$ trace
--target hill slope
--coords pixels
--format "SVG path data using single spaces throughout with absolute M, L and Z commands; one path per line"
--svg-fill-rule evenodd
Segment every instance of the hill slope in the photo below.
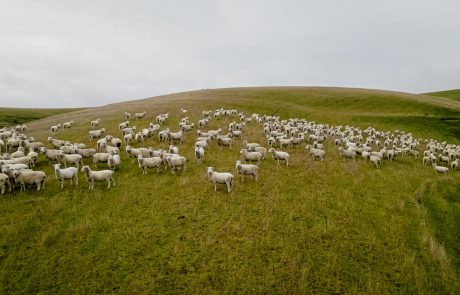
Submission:
M 19 124 L 23 124 L 35 120 L 59 114 L 66 113 L 78 110 L 77 108 L 71 109 L 37 109 L 15 108 L 0 108 L 0 125 L 1 127 L 5 126 Z
M 220 150 L 214 143 L 206 153 L 204 163 L 196 164 L 193 159 L 194 131 L 186 135 L 179 151 L 190 160 L 184 175 L 172 175 L 169 170 L 144 176 L 135 163 L 122 152 L 123 165 L 115 174 L 118 185 L 106 191 L 104 184 L 97 184 L 95 191 L 88 192 L 84 175 L 79 175 L 80 185 L 74 189 L 68 184 L 60 191 L 51 169 L 43 158 L 36 168 L 49 174 L 45 192 L 30 191 L 0 196 L 0 256 L 2 293 L 24 292 L 133 293 L 307 293 L 455 293 L 459 288 L 460 246 L 460 174 L 457 170 L 444 178 L 413 158 L 401 157 L 392 163 L 385 161 L 379 170 L 362 160 L 342 161 L 332 140 L 325 141 L 326 161 L 312 161 L 305 152 L 304 146 L 285 149 L 291 154 L 289 167 L 277 166 L 269 154 L 261 164 L 259 181 L 235 179 L 234 191 L 228 195 L 221 186 L 215 194 L 205 176 L 205 167 L 214 166 L 219 171 L 233 172 L 242 145 L 237 140 L 230 149 Z M 122 121 L 124 111 L 134 112 L 147 111 L 147 120 L 130 120 L 141 130 L 160 113 L 171 112 L 171 117 L 163 127 L 177 132 L 181 106 L 188 109 L 190 119 L 196 124 L 203 109 L 234 108 L 245 113 L 276 114 L 285 119 L 295 117 L 337 125 L 373 126 L 385 130 L 404 130 L 418 136 L 459 143 L 460 103 L 449 99 L 374 90 L 330 88 L 275 87 L 271 88 L 238 88 L 194 91 L 111 105 L 54 116 L 29 123 L 29 133 L 39 140 L 46 140 L 49 126 L 73 119 L 75 124 L 70 131 L 59 133 L 56 137 L 95 146 L 86 139 L 90 120 L 100 117 L 108 133 L 119 137 L 118 123 Z M 251 121 L 243 131 L 244 139 L 267 146 L 261 126 Z M 207 129 L 226 128 L 230 120 L 212 120 Z M 153 137 L 142 144 L 164 149 L 169 146 Z
M 460 89 L 455 89 L 453 90 L 449 90 L 436 92 L 426 93 L 426 95 L 434 96 L 439 97 L 449 98 L 458 101 L 460 101 Z

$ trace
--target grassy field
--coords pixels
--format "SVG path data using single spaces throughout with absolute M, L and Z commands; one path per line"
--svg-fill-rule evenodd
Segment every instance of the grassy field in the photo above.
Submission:
M 55 115 L 75 111 L 79 109 L 41 109 L 33 108 L 35 109 L 19 108 L 0 108 L 0 127 L 26 123 L 32 121 L 51 116 Z
M 205 175 L 205 167 L 214 166 L 219 171 L 233 171 L 242 143 L 235 143 L 231 149 L 220 150 L 215 144 L 206 154 L 204 163 L 195 165 L 192 154 L 196 135 L 194 131 L 185 137 L 179 151 L 190 160 L 184 175 L 173 176 L 168 170 L 143 176 L 138 167 L 122 153 L 122 168 L 114 174 L 118 185 L 108 191 L 100 182 L 92 193 L 88 191 L 85 177 L 80 174 L 80 186 L 73 188 L 67 183 L 61 191 L 51 169 L 43 159 L 36 168 L 49 174 L 44 192 L 18 192 L 0 197 L 0 293 L 226 293 L 321 293 L 332 294 L 357 293 L 390 294 L 400 293 L 437 294 L 456 294 L 460 288 L 460 171 L 452 172 L 446 177 L 436 175 L 431 167 L 422 166 L 421 160 L 403 157 L 392 163 L 384 162 L 380 170 L 359 159 L 355 161 L 341 161 L 331 139 L 325 142 L 327 161 L 315 162 L 306 156 L 304 147 L 287 149 L 291 156 L 290 167 L 278 167 L 270 155 L 260 166 L 259 182 L 236 180 L 234 190 L 230 195 L 220 186 L 215 194 Z M 404 130 L 417 136 L 460 144 L 460 102 L 446 98 L 362 89 L 279 87 L 275 88 L 238 88 L 194 91 L 111 105 L 52 116 L 29 123 L 29 134 L 45 142 L 49 126 L 73 119 L 76 125 L 69 131 L 61 132 L 55 137 L 90 144 L 87 138 L 90 122 L 99 116 L 108 133 L 119 136 L 118 123 L 122 122 L 124 111 L 134 112 L 147 111 L 147 119 L 130 121 L 139 128 L 146 127 L 159 113 L 170 111 L 171 117 L 164 126 L 177 132 L 181 106 L 188 109 L 191 120 L 196 123 L 202 110 L 225 108 L 235 108 L 246 113 L 275 114 L 284 118 L 295 117 L 337 125 L 371 126 L 385 130 Z M 267 145 L 260 125 L 251 122 L 244 131 L 244 138 Z M 208 129 L 225 128 L 230 121 L 213 119 Z M 155 138 L 145 142 L 144 146 L 167 147 Z
M 453 90 L 449 90 L 436 92 L 426 93 L 426 95 L 449 98 L 458 101 L 460 101 L 460 89 L 455 89 Z

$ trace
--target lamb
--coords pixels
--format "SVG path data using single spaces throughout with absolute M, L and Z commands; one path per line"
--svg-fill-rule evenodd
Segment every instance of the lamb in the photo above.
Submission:
M 79 168 L 80 162 L 83 166 L 82 157 L 82 156 L 78 154 L 60 154 L 58 155 L 59 159 L 59 161 L 62 165 L 63 163 L 66 169 L 67 167 L 67 165 L 76 165 L 77 169 Z
M 114 171 L 118 168 L 119 168 L 121 163 L 121 159 L 119 155 L 114 152 L 111 152 L 109 156 L 107 161 L 108 167 L 110 170 Z
M 433 163 L 432 165 L 434 169 L 437 173 L 441 173 L 447 175 L 447 174 L 449 170 L 447 167 L 441 166 L 437 166 L 436 163 Z
M 91 126 L 93 129 L 99 125 L 102 120 L 99 118 L 95 119 L 97 120 L 91 121 Z
M 269 152 L 273 153 L 272 154 L 273 159 L 277 161 L 278 165 L 280 165 L 280 160 L 285 161 L 286 165 L 287 166 L 288 166 L 289 158 L 290 155 L 286 152 L 281 151 L 277 151 L 273 148 L 271 148 L 267 151 Z
M 346 150 L 342 147 L 339 147 L 339 153 L 341 157 L 346 158 L 350 158 L 354 160 L 355 162 L 356 152 L 353 150 Z
M 259 165 L 261 160 L 263 159 L 263 157 L 262 153 L 258 152 L 251 152 L 246 149 L 241 149 L 240 152 L 240 154 L 242 154 L 246 164 L 247 161 L 257 162 L 257 165 Z
M 203 147 L 195 147 L 195 151 L 194 152 L 195 158 L 197 162 L 197 163 L 201 163 L 202 159 L 203 161 L 205 151 Z
M 56 179 L 60 182 L 62 190 L 64 186 L 64 180 L 69 179 L 70 179 L 71 183 L 75 182 L 75 186 L 79 185 L 78 184 L 78 177 L 77 172 L 78 174 L 78 168 L 74 167 L 64 168 L 66 169 L 61 169 L 60 166 L 62 164 L 55 164 L 54 167 Z
M 11 191 L 11 186 L 10 184 L 8 175 L 4 174 L 5 173 L 0 173 L 0 194 L 2 194 L 2 196 L 5 192 L 7 184 L 9 188 L 10 193 Z
M 91 141 L 96 138 L 101 138 L 105 133 L 105 128 L 100 128 L 102 129 L 89 131 L 89 140 Z
M 150 168 L 157 168 L 157 175 L 160 171 L 161 165 L 163 163 L 163 159 L 160 157 L 155 157 L 145 158 L 141 155 L 139 155 L 137 156 L 138 160 L 139 168 L 141 168 L 143 172 L 144 175 L 147 175 L 147 169 Z
M 182 156 L 176 156 L 168 155 L 166 158 L 168 164 L 171 169 L 173 174 L 175 174 L 174 170 L 178 170 L 181 168 L 183 169 L 182 173 L 184 173 L 186 169 L 186 158 Z
M 230 173 L 215 172 L 213 167 L 207 167 L 207 171 L 208 179 L 214 186 L 214 192 L 218 191 L 217 190 L 217 184 L 225 184 L 227 187 L 228 194 L 232 191 L 233 184 L 233 180 L 234 176 Z
M 241 181 L 243 181 L 243 175 L 251 175 L 254 180 L 257 181 L 258 179 L 258 166 L 253 164 L 241 164 L 241 161 L 239 160 L 237 161 L 236 162 L 236 167 L 237 175 L 238 173 L 241 177 Z
M 451 165 L 451 169 L 454 171 L 458 168 L 459 164 L 459 159 L 454 160 L 456 161 L 452 161 L 450 165 Z
M 26 184 L 35 184 L 37 187 L 37 191 L 41 191 L 40 190 L 45 188 L 45 183 L 46 175 L 43 171 L 21 170 L 18 170 L 14 171 L 14 176 L 15 182 L 20 184 L 21 186 L 21 191 L 25 191 L 26 189 Z
M 321 162 L 322 161 L 325 159 L 325 152 L 324 150 L 315 148 L 310 145 L 308 145 L 307 144 L 306 149 L 309 153 L 310 156 L 312 156 L 312 159 L 315 160 L 315 158 L 319 158 Z
M 107 162 L 110 155 L 110 153 L 95 153 L 92 158 L 92 162 L 94 166 L 97 166 L 98 163 L 105 163 Z
M 94 190 L 94 182 L 97 181 L 107 181 L 108 185 L 107 188 L 108 190 L 111 186 L 112 181 L 114 186 L 116 185 L 115 179 L 113 177 L 113 173 L 115 173 L 111 170 L 108 170 L 92 171 L 89 166 L 85 165 L 87 166 L 83 166 L 81 170 L 85 175 L 87 179 L 89 186 L 89 190 Z

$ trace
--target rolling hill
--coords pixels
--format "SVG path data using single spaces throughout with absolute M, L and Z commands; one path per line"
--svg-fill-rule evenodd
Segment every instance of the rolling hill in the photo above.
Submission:
M 434 96 L 439 97 L 449 98 L 458 101 L 460 101 L 460 89 L 455 89 L 453 90 L 449 90 L 436 92 L 426 93 L 426 95 Z
M 400 157 L 394 162 L 384 162 L 379 170 L 363 160 L 342 161 L 332 140 L 325 141 L 326 161 L 318 162 L 308 157 L 303 146 L 285 149 L 291 154 L 289 167 L 278 166 L 269 154 L 261 164 L 259 181 L 235 179 L 234 191 L 228 195 L 221 186 L 215 194 L 205 175 L 206 166 L 213 166 L 219 171 L 235 172 L 235 161 L 240 158 L 241 143 L 236 141 L 232 148 L 220 150 L 215 144 L 206 152 L 204 163 L 196 164 L 193 158 L 193 144 L 196 138 L 196 129 L 187 135 L 179 150 L 190 160 L 184 175 L 172 175 L 168 170 L 143 176 L 137 165 L 122 152 L 122 168 L 114 174 L 118 185 L 108 191 L 101 182 L 90 192 L 83 174 L 79 175 L 80 185 L 74 189 L 68 182 L 60 191 L 52 169 L 42 157 L 36 169 L 45 171 L 48 175 L 45 191 L 14 192 L 0 197 L 0 256 L 2 293 L 237 293 L 430 293 L 455 294 L 460 288 L 460 171 L 452 171 L 446 176 L 436 175 L 432 167 L 423 166 L 420 159 Z M 369 126 L 388 131 L 403 130 L 419 137 L 460 144 L 460 102 L 449 98 L 365 89 L 303 87 L 261 87 L 257 88 L 208 89 L 173 94 L 59 114 L 28 123 L 28 133 L 44 143 L 49 135 L 49 126 L 71 120 L 75 122 L 71 130 L 59 132 L 55 137 L 94 146 L 88 139 L 90 121 L 100 117 L 108 133 L 120 137 L 118 123 L 124 121 L 123 112 L 148 112 L 145 120 L 130 120 L 139 129 L 146 127 L 159 113 L 170 112 L 171 116 L 163 127 L 177 132 L 181 108 L 188 109 L 190 120 L 196 124 L 203 109 L 234 108 L 248 115 L 253 113 L 277 115 L 283 119 L 302 118 L 319 123 L 365 128 Z M 261 126 L 251 121 L 242 132 L 245 139 L 267 145 Z M 231 120 L 211 120 L 207 129 L 226 128 Z M 142 145 L 166 149 L 168 145 L 152 137 Z

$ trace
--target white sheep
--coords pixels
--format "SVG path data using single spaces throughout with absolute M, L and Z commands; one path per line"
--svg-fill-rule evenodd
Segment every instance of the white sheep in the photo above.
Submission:
M 246 148 L 253 148 L 261 146 L 259 145 L 261 144 L 255 143 L 248 143 L 248 141 L 247 140 L 243 140 L 243 146 Z
M 96 153 L 96 149 L 92 148 L 87 148 L 89 149 L 78 149 L 76 150 L 77 154 L 81 155 L 84 158 L 90 158 Z
M 95 153 L 92 157 L 92 162 L 94 166 L 97 166 L 98 163 L 105 163 L 107 162 L 110 155 L 110 153 Z
M 232 140 L 233 139 L 229 137 L 217 136 L 217 142 L 220 148 L 225 147 L 231 147 Z
M 169 153 L 175 154 L 179 154 L 179 148 L 177 146 L 171 145 L 169 147 Z
M 92 130 L 88 132 L 89 136 L 89 140 L 92 141 L 93 139 L 100 138 L 105 134 L 105 128 L 102 128 L 98 130 Z
M 86 165 L 87 166 L 83 166 L 81 170 L 85 175 L 87 179 L 89 186 L 89 190 L 94 190 L 94 182 L 97 181 L 107 181 L 108 185 L 107 188 L 108 190 L 111 186 L 112 181 L 114 186 L 116 185 L 115 179 L 113 177 L 113 173 L 115 173 L 111 170 L 108 170 L 92 171 L 90 167 Z
M 259 152 L 253 151 L 249 151 L 246 149 L 241 149 L 239 153 L 243 155 L 243 159 L 245 160 L 245 164 L 247 161 L 256 162 L 258 166 L 263 158 L 263 154 Z
M 72 119 L 71 121 L 67 122 L 66 122 L 62 124 L 63 130 L 70 129 L 72 126 L 74 122 L 73 121 Z
M 14 176 L 15 182 L 20 184 L 21 188 L 21 192 L 26 190 L 26 184 L 35 184 L 37 187 L 37 191 L 41 191 L 40 190 L 45 188 L 45 183 L 46 175 L 43 171 L 21 170 L 15 170 L 14 172 Z
M 203 147 L 195 147 L 194 153 L 196 161 L 198 162 L 196 163 L 201 163 L 204 157 L 205 151 Z
M 99 118 L 95 119 L 97 120 L 91 121 L 91 127 L 94 128 L 98 126 L 102 120 Z
M 157 174 L 159 173 L 161 166 L 162 162 L 163 164 L 163 159 L 160 157 L 155 157 L 145 158 L 141 155 L 137 155 L 139 167 L 140 168 L 143 170 L 143 174 L 146 175 L 147 175 L 147 169 L 150 168 L 157 168 Z
M 225 184 L 227 187 L 228 194 L 232 191 L 233 185 L 233 180 L 234 176 L 230 173 L 223 172 L 215 172 L 213 167 L 207 167 L 207 171 L 208 179 L 214 186 L 214 192 L 218 191 L 217 190 L 217 184 Z
M 380 168 L 381 162 L 381 158 L 379 156 L 371 155 L 369 157 L 370 162 L 372 162 L 378 170 Z
M 114 171 L 118 168 L 119 168 L 121 163 L 121 159 L 119 155 L 113 152 L 111 152 L 109 156 L 107 161 L 108 167 L 110 170 Z
M 454 171 L 458 168 L 459 164 L 459 159 L 454 160 L 456 161 L 452 161 L 450 165 L 451 165 L 451 169 Z
M 447 174 L 449 170 L 447 167 L 441 166 L 437 166 L 436 163 L 433 163 L 432 165 L 434 169 L 437 173 L 441 173 L 447 175 Z
M 182 156 L 178 156 L 168 155 L 166 158 L 168 164 L 171 169 L 173 174 L 175 174 L 175 170 L 178 170 L 182 168 L 182 173 L 184 173 L 186 169 L 186 158 Z
M 131 113 L 127 112 L 125 112 L 124 115 L 125 115 L 125 119 L 128 120 L 130 119 L 131 115 Z
M 5 173 L 0 173 L 0 194 L 4 195 L 6 188 L 7 185 L 9 188 L 10 193 L 11 191 L 11 186 L 10 184 L 8 175 L 4 174 Z
M 170 132 L 169 135 L 169 140 L 173 142 L 175 141 L 179 141 L 179 143 L 182 143 L 182 139 L 183 133 L 181 129 L 180 131 L 176 132 Z
M 242 164 L 240 160 L 236 161 L 236 167 L 237 175 L 238 173 L 241 177 L 241 181 L 243 181 L 243 175 L 250 175 L 256 182 L 258 179 L 258 171 L 259 167 L 257 165 L 251 164 Z
M 351 149 L 346 150 L 342 147 L 339 147 L 339 153 L 341 157 L 346 158 L 350 158 L 354 160 L 355 160 L 356 155 L 356 151 Z
M 280 165 L 280 160 L 284 161 L 286 164 L 287 167 L 288 165 L 290 155 L 286 152 L 281 151 L 277 151 L 273 148 L 271 148 L 267 151 L 273 154 L 272 155 L 273 159 L 277 161 L 278 165 Z
M 325 151 L 321 149 L 315 148 L 310 145 L 308 145 L 307 144 L 306 149 L 311 157 L 312 155 L 312 159 L 315 160 L 315 158 L 319 158 L 321 162 L 322 161 L 325 159 Z
M 77 154 L 60 154 L 58 155 L 59 159 L 59 162 L 63 164 L 65 164 L 64 165 L 66 169 L 68 165 L 76 165 L 77 169 L 78 169 L 80 164 L 84 165 L 83 164 L 82 159 L 83 158 L 81 155 Z
M 135 116 L 137 119 L 141 119 L 145 118 L 146 114 L 146 113 L 145 109 L 143 112 L 139 113 L 135 113 Z
M 137 132 L 135 135 L 135 141 L 137 142 L 138 146 L 141 146 L 142 140 L 143 142 L 144 137 L 142 133 L 143 132 Z
M 78 174 L 78 169 L 75 167 L 71 167 L 63 169 L 61 169 L 60 164 L 55 164 L 54 167 L 56 179 L 60 182 L 62 190 L 64 186 L 64 180 L 69 179 L 70 179 L 71 183 L 75 182 L 75 186 L 79 185 L 78 184 L 78 177 L 77 172 Z
M 122 130 L 128 127 L 130 123 L 129 121 L 126 121 L 119 124 L 119 130 Z

